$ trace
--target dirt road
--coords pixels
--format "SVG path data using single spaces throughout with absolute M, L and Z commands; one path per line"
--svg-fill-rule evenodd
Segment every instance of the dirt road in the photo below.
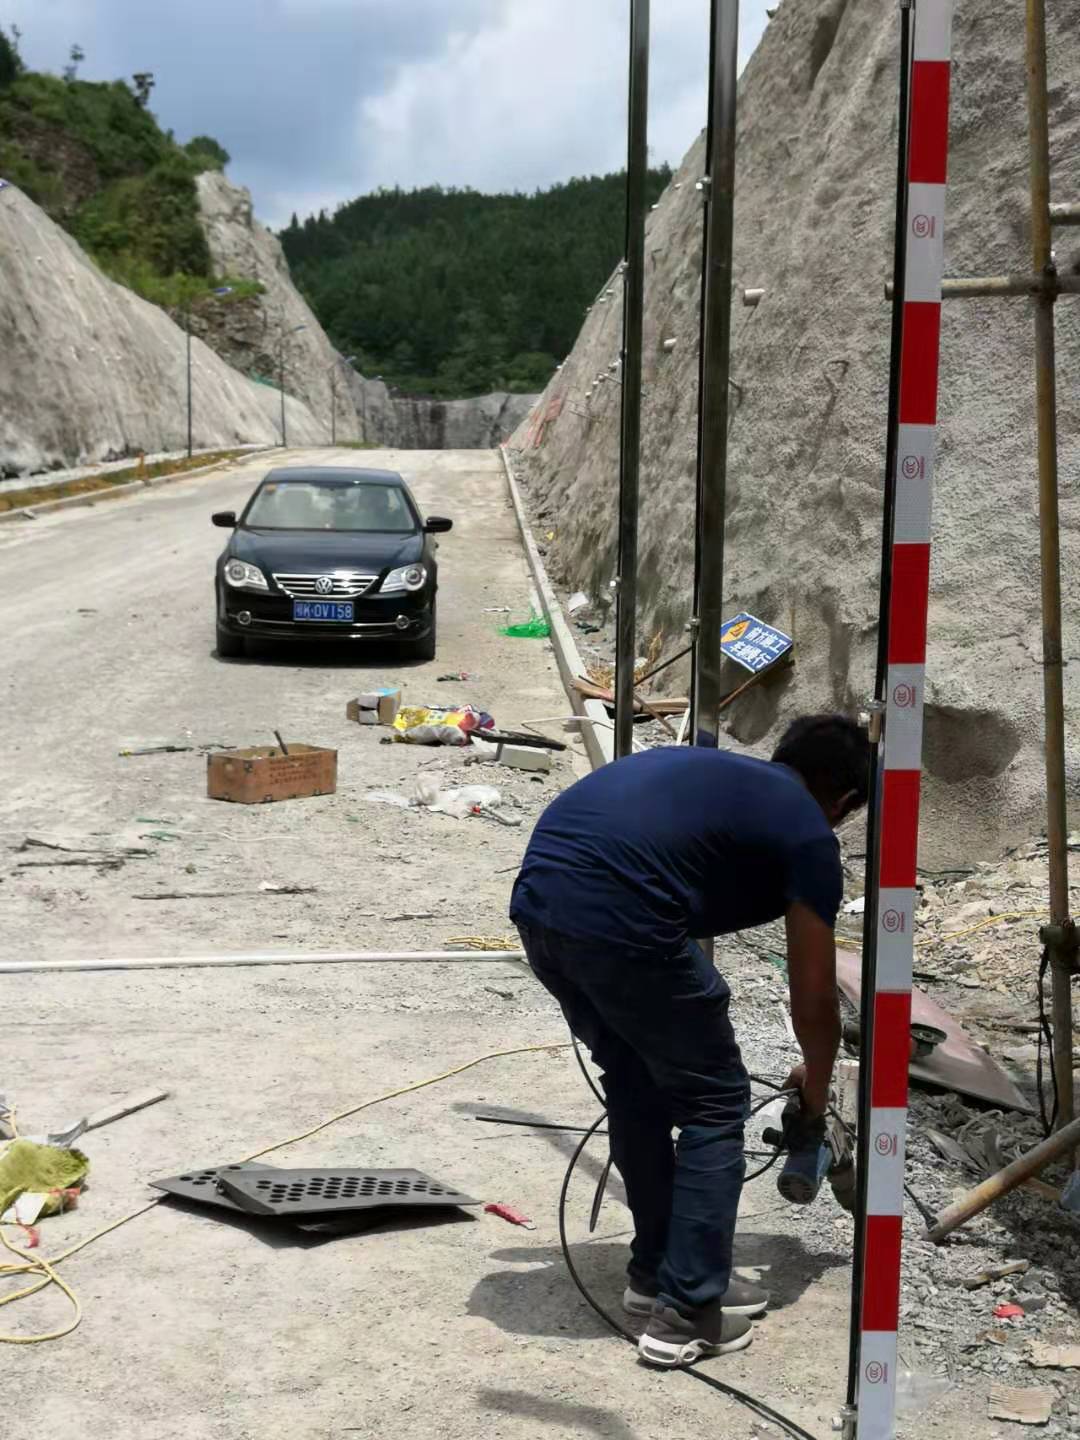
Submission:
M 223 663 L 214 655 L 212 566 L 226 536 L 208 522 L 211 509 L 238 507 L 274 456 L 123 500 L 0 527 L 0 603 L 5 635 L 4 695 L 6 782 L 0 801 L 0 835 L 9 862 L 0 901 L 8 953 L 34 958 L 264 948 L 436 948 L 456 933 L 501 933 L 522 832 L 487 821 L 407 813 L 364 801 L 372 789 L 412 792 L 418 774 L 447 783 L 492 783 L 520 800 L 525 827 L 572 765 L 564 759 L 544 782 L 500 767 L 464 765 L 464 754 L 379 744 L 384 732 L 345 721 L 346 700 L 380 680 L 400 683 L 409 702 L 473 701 L 505 726 L 569 711 L 546 643 L 501 637 L 494 605 L 527 615 L 531 586 L 495 452 L 291 452 L 289 462 L 382 465 L 403 469 L 426 508 L 451 514 L 456 529 L 441 541 L 440 652 L 432 664 L 401 663 L 392 651 L 263 651 L 247 661 Z M 206 800 L 204 756 L 193 752 L 122 758 L 120 750 L 155 743 L 272 744 L 274 728 L 291 739 L 340 749 L 337 796 L 250 809 Z M 28 835 L 86 848 L 149 850 L 115 870 L 56 862 L 88 858 L 43 850 L 17 851 Z M 234 898 L 179 901 L 134 899 L 148 893 L 226 891 Z M 317 895 L 291 897 L 258 890 L 261 882 L 317 887 Z M 439 684 L 437 676 L 464 669 L 469 682 Z

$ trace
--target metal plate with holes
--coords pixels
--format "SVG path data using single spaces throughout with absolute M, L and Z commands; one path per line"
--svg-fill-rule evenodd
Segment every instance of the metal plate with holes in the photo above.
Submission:
M 192 1169 L 184 1172 L 180 1175 L 151 1181 L 152 1186 L 174 1197 L 249 1215 L 251 1210 L 232 1199 L 221 1188 L 219 1180 L 222 1175 L 236 1175 L 247 1172 L 276 1173 L 272 1167 L 255 1163 L 240 1164 Z
M 250 1213 L 283 1218 L 332 1214 L 379 1207 L 408 1208 L 471 1206 L 480 1202 L 416 1170 L 365 1170 L 342 1167 L 335 1169 L 301 1169 L 266 1172 L 222 1170 L 220 1185 L 236 1204 Z

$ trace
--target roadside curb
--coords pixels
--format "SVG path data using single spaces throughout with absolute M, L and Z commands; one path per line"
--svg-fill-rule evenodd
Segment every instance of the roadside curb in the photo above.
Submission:
M 110 500 L 207 474 L 223 467 L 279 447 L 267 445 L 255 448 L 243 456 L 195 468 L 146 479 L 127 482 L 116 486 L 59 498 L 20 508 L 0 512 L 0 524 L 19 520 L 28 521 L 50 513 L 79 506 L 92 506 L 103 500 Z
M 530 529 L 519 488 L 514 478 L 505 445 L 498 447 L 512 503 L 534 583 L 550 630 L 550 638 L 566 693 L 574 712 L 589 721 L 580 728 L 587 753 L 594 770 L 614 760 L 614 731 L 603 702 L 593 699 L 587 699 L 574 689 L 572 681 L 585 673 L 582 659 Z

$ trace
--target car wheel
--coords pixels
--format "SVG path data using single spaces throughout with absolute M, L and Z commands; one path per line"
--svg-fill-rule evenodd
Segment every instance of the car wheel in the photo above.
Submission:
M 406 642 L 404 649 L 406 654 L 411 658 L 422 661 L 430 661 L 436 658 L 437 636 L 437 614 L 433 604 L 432 611 L 431 625 L 428 634 L 419 640 Z
M 222 659 L 240 658 L 245 652 L 245 642 L 243 638 L 234 635 L 223 629 L 219 624 L 216 630 L 216 648 L 218 657 Z

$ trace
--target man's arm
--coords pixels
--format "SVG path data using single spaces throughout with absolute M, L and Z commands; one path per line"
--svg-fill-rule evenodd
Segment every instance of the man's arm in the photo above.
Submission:
M 805 1109 L 813 1116 L 824 1114 L 828 1101 L 828 1091 L 841 1034 L 836 978 L 835 932 L 811 909 L 798 901 L 787 909 L 786 916 L 789 986 L 794 1030 L 806 1063 L 792 1071 L 788 1084 L 801 1089 Z

